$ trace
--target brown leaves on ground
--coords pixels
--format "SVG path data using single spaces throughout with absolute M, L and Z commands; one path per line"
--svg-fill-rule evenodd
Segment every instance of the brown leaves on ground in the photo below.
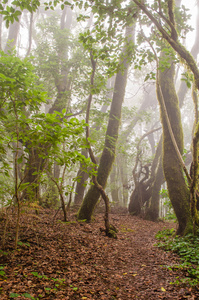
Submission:
M 54 211 L 44 210 L 36 217 L 23 214 L 20 232 L 20 243 L 17 251 L 13 252 L 14 242 L 14 224 L 10 222 L 7 234 L 6 249 L 0 252 L 0 264 L 2 271 L 0 277 L 0 299 L 60 299 L 83 299 L 87 300 L 96 299 L 107 300 L 116 299 L 120 300 L 135 299 L 153 300 L 160 299 L 199 299 L 199 293 L 196 288 L 188 286 L 177 286 L 170 283 L 186 276 L 180 271 L 172 271 L 165 267 L 176 264 L 179 260 L 176 255 L 162 250 L 154 246 L 156 242 L 155 234 L 164 227 L 171 228 L 171 223 L 155 223 L 127 215 L 111 215 L 111 221 L 119 230 L 117 240 L 108 238 L 99 229 L 104 226 L 103 215 L 97 215 L 92 223 L 77 222 L 74 217 L 70 223 L 64 223 L 56 219 L 53 226 Z M 4 218 L 0 224 L 0 232 L 2 237 L 4 225 Z

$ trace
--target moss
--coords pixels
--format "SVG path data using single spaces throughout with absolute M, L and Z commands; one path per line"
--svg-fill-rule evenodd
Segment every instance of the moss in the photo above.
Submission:
M 188 221 L 190 217 L 189 198 L 189 190 L 184 178 L 183 170 L 173 145 L 168 128 L 164 112 L 163 106 L 160 99 L 160 95 L 158 93 L 158 98 L 160 103 L 161 113 L 161 119 L 163 127 L 163 166 L 165 178 L 167 182 L 167 186 L 169 194 L 170 199 L 176 215 L 179 225 L 178 234 L 183 234 L 185 230 Z M 182 153 L 183 149 L 183 135 L 179 105 L 178 99 L 176 94 L 174 82 L 174 77 L 175 71 L 171 61 L 171 68 L 166 69 L 164 72 L 160 73 L 159 78 L 164 100 L 169 118 L 170 122 L 176 142 L 181 153 Z
M 115 231 L 110 229 L 109 229 L 108 233 L 106 235 L 111 238 L 117 239 L 117 235 Z
M 191 233 L 192 235 L 193 231 L 193 223 L 191 218 L 190 217 L 186 224 L 185 231 L 184 229 L 183 235 L 186 235 Z

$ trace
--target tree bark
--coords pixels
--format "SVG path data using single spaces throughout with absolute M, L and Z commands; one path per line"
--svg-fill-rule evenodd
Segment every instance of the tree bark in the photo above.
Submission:
M 157 221 L 159 217 L 159 208 L 160 192 L 161 186 L 164 182 L 165 180 L 163 172 L 162 161 L 162 154 L 159 159 L 158 166 L 156 173 L 155 178 L 153 182 L 151 190 L 152 190 L 150 199 L 149 200 L 149 204 L 145 213 L 145 219 L 153 221 Z
M 177 218 L 179 225 L 177 233 L 182 235 L 185 231 L 189 218 L 190 214 L 189 203 L 189 190 L 185 181 L 184 177 L 184 173 L 180 162 L 172 141 L 168 127 L 164 110 L 163 104 L 161 98 L 161 92 L 163 97 L 167 112 L 170 122 L 175 139 L 181 154 L 183 153 L 183 133 L 182 129 L 180 112 L 179 103 L 176 93 L 175 89 L 174 80 L 175 68 L 173 63 L 171 61 L 171 67 L 166 69 L 164 72 L 159 72 L 159 83 L 161 90 L 157 84 L 157 94 L 160 106 L 162 126 L 163 126 L 163 166 L 164 174 L 167 184 L 169 196 Z
M 83 199 L 86 186 L 85 185 L 85 181 L 88 179 L 89 175 L 84 171 L 84 167 L 81 163 L 77 174 L 77 178 L 78 178 L 75 191 L 74 204 L 75 206 L 79 207 L 81 204 Z M 81 153 L 83 155 L 87 158 L 88 157 L 88 153 L 86 149 L 83 149 Z
M 129 212 L 133 215 L 141 215 L 142 209 L 145 203 L 149 201 L 152 192 L 152 188 L 151 188 L 155 175 L 154 176 L 158 162 L 158 158 L 160 154 L 160 142 L 159 144 L 153 162 L 151 169 L 151 175 L 149 171 L 149 166 L 146 165 L 144 166 L 141 165 L 141 170 L 139 173 L 137 170 L 138 165 L 140 160 L 139 155 L 140 157 L 140 145 L 142 140 L 155 131 L 156 131 L 162 128 L 160 127 L 161 128 L 154 129 L 151 131 L 143 135 L 140 139 L 137 145 L 137 153 L 136 158 L 135 165 L 133 169 L 134 189 L 131 195 L 129 204 L 128 208 Z M 140 179 L 141 175 L 143 177 Z M 143 176 L 144 173 L 144 178 Z
M 10 24 L 8 36 L 6 46 L 5 44 L 4 52 L 7 53 L 8 53 L 8 51 L 13 49 L 16 46 L 19 33 L 20 27 L 20 22 L 22 14 L 21 16 L 20 14 L 19 18 L 19 22 L 15 21 L 14 22 L 13 24 Z
M 84 169 L 84 165 L 83 167 L 81 163 L 80 166 L 80 168 L 77 173 L 77 177 L 81 179 L 78 181 L 77 181 L 75 193 L 74 203 L 76 206 L 80 206 L 83 200 L 86 187 L 85 182 L 89 177 L 88 172 L 85 172 Z M 110 99 L 112 96 L 112 90 L 114 86 L 115 76 L 114 76 L 109 79 L 108 78 L 107 87 L 108 90 L 107 95 L 107 99 Z M 91 128 L 91 136 L 92 134 L 92 130 L 99 131 L 101 127 L 101 123 L 100 125 L 98 125 L 95 123 Z M 107 105 L 103 105 L 101 108 L 101 112 L 105 114 L 108 108 L 108 106 Z M 87 157 L 88 153 L 83 148 L 82 153 L 83 155 Z
M 71 80 L 68 78 L 69 70 L 64 66 L 64 62 L 68 59 L 68 49 L 61 46 L 57 49 L 58 53 L 57 54 L 59 58 L 60 64 L 60 74 L 55 79 L 55 85 L 57 89 L 57 96 L 49 111 L 50 115 L 56 111 L 60 112 L 68 106 Z M 40 199 L 39 190 L 40 180 L 40 176 L 46 166 L 46 158 L 45 160 L 39 157 L 39 149 L 29 148 L 29 158 L 25 172 L 25 177 L 24 182 L 27 183 L 31 186 L 31 193 L 27 188 L 23 195 L 27 200 L 33 198 Z M 60 23 L 60 30 L 70 29 L 70 25 L 67 21 L 67 9 L 63 10 Z M 49 186 L 49 194 L 52 198 L 52 200 L 56 201 L 56 187 L 53 188 Z M 59 166 L 55 165 L 55 175 L 59 176 Z M 50 150 L 51 145 L 50 144 L 45 148 L 46 152 Z M 69 19 L 72 21 L 70 15 Z M 35 171 L 38 174 L 34 174 Z M 71 14 L 70 9 L 69 12 Z M 52 170 L 52 174 L 54 173 Z
M 128 183 L 127 162 L 127 158 L 126 154 L 121 153 L 119 157 L 119 163 L 120 173 L 122 185 L 122 206 L 126 208 L 127 208 L 128 200 L 128 193 L 129 195 L 128 188 L 129 190 Z
M 124 66 L 124 71 L 119 70 L 116 76 L 113 97 L 110 110 L 108 126 L 106 132 L 105 143 L 98 169 L 97 181 L 104 189 L 106 186 L 107 180 L 111 170 L 115 157 L 116 143 L 117 143 L 119 128 L 121 117 L 122 104 L 124 98 L 127 79 L 128 72 L 128 68 L 130 63 L 126 57 L 120 62 L 120 67 Z M 91 221 L 91 218 L 96 205 L 100 196 L 100 191 L 93 184 L 87 193 L 85 197 L 78 213 L 78 220 L 86 219 L 87 221 Z M 135 26 L 133 25 L 132 27 L 128 27 L 126 31 L 126 35 L 130 41 L 134 40 L 134 30 Z M 124 47 L 124 54 L 126 48 L 128 44 Z
M 144 4 L 138 0 L 133 0 L 136 5 L 142 10 L 155 25 L 159 31 L 162 35 L 162 36 L 171 46 L 179 55 L 185 62 L 192 72 L 194 77 L 195 83 L 198 90 L 199 90 L 199 70 L 197 66 L 197 64 L 190 52 L 178 41 L 178 36 L 174 24 L 172 24 L 171 20 L 168 20 L 168 23 L 171 30 L 171 34 L 168 33 L 163 27 L 161 23 L 158 19 L 156 19 L 154 15 L 150 12 Z M 170 1 L 174 4 L 175 2 L 174 0 Z
M 119 200 L 119 194 L 118 177 L 117 167 L 116 163 L 117 161 L 116 159 L 115 162 L 113 165 L 112 170 L 110 174 L 110 178 L 111 192 L 112 201 L 114 206 L 119 206 L 120 201 Z

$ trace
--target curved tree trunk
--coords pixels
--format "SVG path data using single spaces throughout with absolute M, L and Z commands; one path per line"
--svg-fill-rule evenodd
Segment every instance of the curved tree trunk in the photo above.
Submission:
M 137 216 L 141 215 L 142 209 L 144 204 L 150 199 L 151 195 L 151 189 L 149 184 L 142 182 L 141 181 L 133 191 L 131 195 L 129 204 L 128 209 L 128 210 L 131 215 L 135 215 Z
M 139 159 L 139 154 L 140 150 L 139 147 L 142 140 L 150 134 L 161 128 L 157 128 L 143 135 L 139 141 L 137 147 L 137 153 L 136 162 L 133 171 L 133 175 L 134 179 L 135 187 L 131 195 L 129 204 L 128 209 L 131 215 L 140 215 L 142 211 L 143 206 L 148 202 L 151 197 L 152 193 L 152 185 L 154 181 L 157 168 L 160 155 L 161 155 L 161 138 L 158 145 L 155 156 L 152 163 L 151 169 L 151 173 L 150 175 L 149 168 L 147 165 L 142 167 L 141 174 L 143 174 L 144 174 L 144 178 L 143 177 L 140 181 L 140 176 L 136 171 Z M 145 171 L 145 175 L 144 173 L 144 169 Z
M 119 71 L 116 76 L 113 97 L 110 110 L 109 116 L 109 120 L 105 139 L 105 143 L 98 169 L 97 181 L 104 189 L 106 186 L 107 180 L 111 170 L 115 157 L 116 143 L 117 143 L 119 128 L 121 116 L 122 105 L 125 93 L 126 84 L 127 80 L 128 70 L 130 63 L 126 58 L 122 60 L 120 65 L 124 67 L 124 71 Z M 94 210 L 100 196 L 100 191 L 93 184 L 87 193 L 85 197 L 78 213 L 78 219 L 80 220 L 85 219 L 90 222 Z M 126 29 L 126 35 L 131 41 L 134 40 L 134 26 Z M 124 51 L 125 54 L 125 48 Z
M 195 199 L 196 187 L 195 183 L 196 177 L 196 172 L 194 172 L 193 177 L 190 177 L 184 165 L 182 158 L 179 154 L 182 150 L 183 143 L 180 117 L 179 106 L 175 92 L 173 81 L 174 66 L 171 64 L 171 68 L 166 71 L 170 75 L 164 74 L 165 75 L 159 74 L 162 90 L 159 86 L 159 97 L 161 109 L 162 121 L 164 125 L 164 142 L 163 165 L 165 176 L 167 183 L 170 198 L 179 223 L 178 234 L 185 234 L 194 229 L 196 223 L 199 227 L 199 223 L 197 213 L 195 206 L 196 202 Z M 157 18 L 144 3 L 137 0 L 132 0 L 148 17 L 155 25 L 161 34 L 164 40 L 166 40 L 186 64 L 193 74 L 195 87 L 199 90 L 199 70 L 196 61 L 188 50 L 179 42 L 178 33 L 176 29 L 174 9 L 176 4 L 175 0 L 167 0 L 168 16 L 163 15 L 162 11 Z M 190 192 L 185 182 L 183 175 L 182 168 L 183 168 L 190 185 Z M 167 24 L 169 26 L 169 30 L 165 30 L 164 26 L 160 20 L 160 16 Z M 194 146 L 198 143 L 197 139 L 199 139 L 198 128 L 194 138 Z M 198 169 L 197 159 L 193 159 L 194 170 Z M 161 7 L 159 4 L 159 8 L 161 12 Z M 166 110 L 164 107 L 164 102 L 166 106 Z M 190 201 L 191 203 L 191 212 L 190 209 Z
M 195 60 L 197 60 L 197 56 L 199 52 L 199 1 L 196 2 L 197 8 L 196 26 L 196 34 L 194 44 L 191 50 L 191 53 Z M 185 81 L 181 81 L 180 86 L 178 92 L 178 96 L 180 104 L 180 107 L 184 106 L 183 105 L 184 99 L 188 90 L 188 89 L 187 85 Z
M 75 192 L 74 204 L 77 206 L 80 206 L 83 200 L 86 187 L 85 182 L 88 179 L 89 175 L 82 169 L 84 168 L 80 163 L 80 168 L 77 173 L 77 177 L 81 179 L 77 181 Z M 114 76 L 109 79 L 108 78 L 107 87 L 108 91 L 106 96 L 108 100 L 109 99 L 112 98 L 112 90 L 114 86 L 115 78 L 115 76 Z M 100 125 L 94 124 L 91 129 L 91 134 L 93 129 L 94 129 L 97 131 L 99 131 L 101 127 Z M 107 105 L 103 105 L 101 108 L 101 112 L 106 114 L 108 107 Z M 82 155 L 83 155 L 87 157 L 87 151 L 86 154 L 84 148 L 82 151 Z
M 182 155 L 183 152 L 183 133 L 182 129 L 180 112 L 179 103 L 175 88 L 174 81 L 175 68 L 173 63 L 171 61 L 171 67 L 166 69 L 164 72 L 159 72 L 159 82 L 157 85 L 157 91 L 158 99 L 160 104 L 161 118 L 163 129 L 163 168 L 165 177 L 167 184 L 169 196 L 170 199 L 179 223 L 178 234 L 183 234 L 186 228 L 187 224 L 189 220 L 190 213 L 189 204 L 189 190 L 185 181 L 184 174 L 182 167 L 173 144 L 167 124 L 164 108 L 161 99 L 160 93 L 162 92 L 162 94 L 171 126 L 176 142 Z M 158 85 L 160 85 L 161 91 Z

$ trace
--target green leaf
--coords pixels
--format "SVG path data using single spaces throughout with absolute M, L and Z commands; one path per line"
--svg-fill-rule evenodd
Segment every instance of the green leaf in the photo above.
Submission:
M 23 296 L 26 298 L 28 298 L 32 299 L 33 298 L 29 293 L 25 293 L 20 296 Z
M 11 298 L 16 298 L 20 296 L 20 295 L 16 293 L 12 293 L 8 296 Z
M 22 163 L 23 159 L 23 156 L 19 157 L 21 158 L 18 158 L 17 163 L 18 161 L 18 164 Z
M 7 30 L 9 27 L 9 23 L 10 23 L 8 19 L 6 21 L 6 26 Z
M 4 276 L 5 275 L 5 271 L 0 270 L 0 276 Z

